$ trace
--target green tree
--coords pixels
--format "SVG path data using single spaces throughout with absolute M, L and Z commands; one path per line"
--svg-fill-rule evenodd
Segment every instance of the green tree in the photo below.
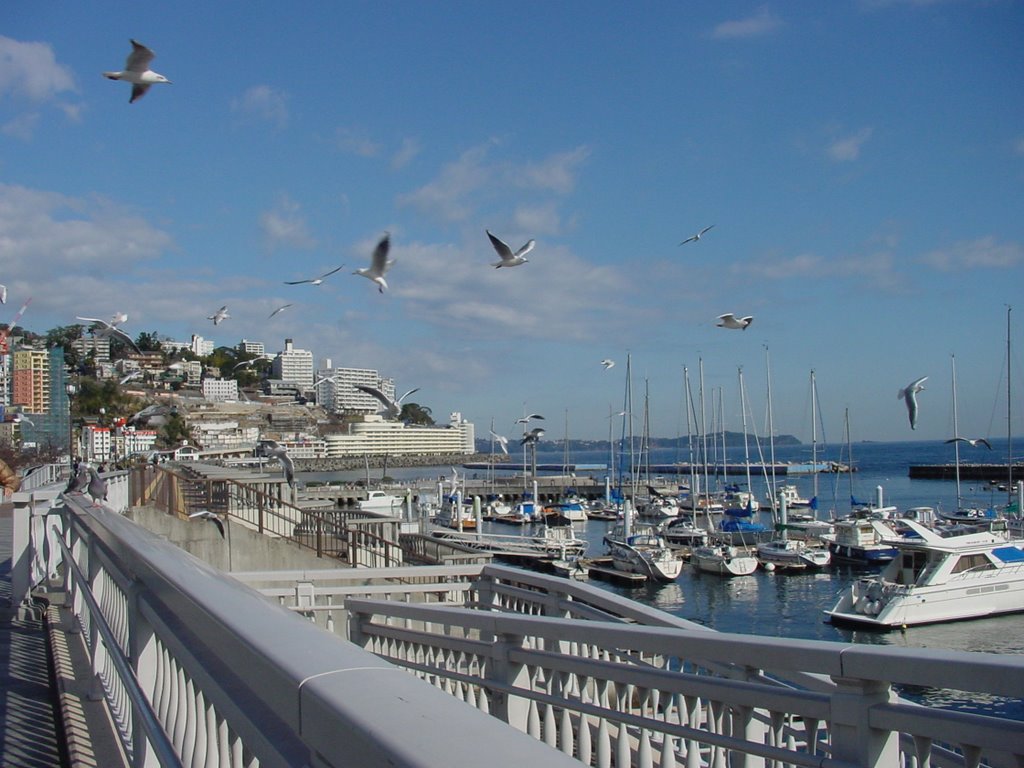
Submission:
M 433 426 L 435 423 L 431 415 L 431 408 L 415 403 L 404 403 L 399 416 L 399 420 L 411 424 Z
M 190 433 L 185 420 L 180 414 L 174 413 L 169 416 L 166 424 L 158 430 L 157 441 L 157 445 L 162 448 L 171 448 L 180 446 L 183 441 L 190 441 Z
M 136 345 L 141 352 L 158 352 L 162 351 L 160 344 L 160 340 L 157 332 L 154 331 L 150 332 L 140 332 L 135 341 Z
M 73 346 L 74 342 L 81 338 L 84 326 L 79 324 L 60 326 L 47 331 L 45 338 L 47 348 L 61 347 L 64 351 L 66 365 L 72 370 L 78 370 L 82 362 L 80 354 Z

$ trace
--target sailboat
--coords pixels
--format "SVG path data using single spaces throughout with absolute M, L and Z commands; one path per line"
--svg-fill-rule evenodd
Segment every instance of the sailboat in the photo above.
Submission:
M 955 356 L 951 355 L 953 421 L 953 436 L 951 440 L 954 447 L 956 502 L 955 512 L 951 513 L 938 512 L 939 516 L 947 522 L 972 524 L 983 523 L 996 517 L 996 511 L 991 508 L 984 510 L 977 508 L 965 508 L 962 502 L 960 472 L 960 444 L 962 440 L 959 434 L 958 421 L 957 386 Z
M 604 538 L 614 569 L 629 573 L 636 573 L 661 582 L 674 581 L 681 573 L 682 561 L 666 543 L 655 526 L 635 522 L 632 500 L 637 496 L 638 471 L 634 463 L 632 422 L 631 357 L 627 353 L 626 374 L 626 388 L 624 412 L 629 431 L 631 493 L 624 501 L 622 520 Z M 622 430 L 626 433 L 626 422 Z

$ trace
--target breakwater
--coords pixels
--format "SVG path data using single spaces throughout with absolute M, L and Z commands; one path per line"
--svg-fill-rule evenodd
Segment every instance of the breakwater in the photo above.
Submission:
M 959 467 L 959 475 L 962 480 L 975 481 L 988 481 L 1004 483 L 1010 479 L 1009 465 L 1002 464 L 961 463 Z M 911 479 L 928 479 L 951 480 L 956 478 L 957 467 L 955 463 L 911 465 L 908 474 Z M 1024 479 L 1024 464 L 1016 463 L 1013 467 L 1013 479 Z
M 479 462 L 485 465 L 489 460 L 497 466 L 508 460 L 504 455 L 492 457 L 488 454 L 470 454 L 396 455 L 392 456 L 376 455 L 310 459 L 298 458 L 293 460 L 296 471 L 310 472 L 353 471 L 368 467 L 372 469 L 460 466 L 469 462 Z

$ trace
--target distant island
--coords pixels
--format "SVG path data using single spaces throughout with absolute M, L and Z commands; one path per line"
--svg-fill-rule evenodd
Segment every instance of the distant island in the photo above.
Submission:
M 609 440 L 587 440 L 569 439 L 568 444 L 568 451 L 609 451 Z M 686 436 L 671 438 L 650 438 L 646 441 L 651 450 L 673 449 L 686 446 L 688 441 Z M 564 451 L 567 443 L 563 438 L 554 440 L 539 440 L 538 452 Z M 744 447 L 744 433 L 725 430 L 724 435 L 726 447 Z M 776 446 L 798 446 L 802 444 L 800 440 L 791 435 L 776 435 L 774 441 Z M 477 438 L 474 443 L 478 453 L 489 453 L 491 449 L 491 440 L 487 438 Z M 707 436 L 708 444 L 722 444 L 722 432 Z M 754 446 L 754 437 L 747 435 L 748 445 Z M 508 435 L 511 449 L 514 439 L 513 435 Z M 635 440 L 639 448 L 640 437 L 636 435 Z M 767 444 L 767 438 L 761 438 L 763 444 Z M 618 446 L 619 440 L 615 439 L 613 445 Z M 495 450 L 500 453 L 500 449 L 495 443 Z

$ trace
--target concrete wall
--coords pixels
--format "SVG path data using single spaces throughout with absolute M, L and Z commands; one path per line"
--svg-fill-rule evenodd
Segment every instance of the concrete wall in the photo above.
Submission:
M 125 516 L 200 559 L 225 572 L 263 570 L 308 570 L 344 567 L 342 561 L 326 558 L 319 558 L 289 541 L 260 534 L 240 524 L 225 521 L 224 538 L 213 522 L 199 518 L 183 520 L 148 507 L 134 507 Z

